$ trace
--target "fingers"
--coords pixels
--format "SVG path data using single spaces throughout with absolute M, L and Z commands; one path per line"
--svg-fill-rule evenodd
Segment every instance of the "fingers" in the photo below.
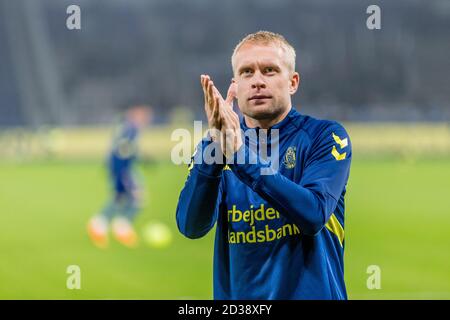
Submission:
M 238 116 L 231 108 L 227 107 L 220 106 L 220 121 L 222 125 L 222 128 L 236 129 L 240 129 L 239 117 Z
M 205 102 L 205 108 L 208 116 L 213 122 L 211 123 L 216 123 L 219 129 L 224 125 L 230 128 L 240 127 L 239 122 L 239 118 L 237 114 L 233 111 L 232 106 L 232 100 L 236 97 L 236 93 L 237 85 L 234 83 L 231 84 L 228 90 L 226 100 L 224 100 L 218 89 L 215 87 L 214 82 L 210 79 L 209 75 L 201 75 L 200 80 L 204 94 Z
M 233 110 L 232 103 L 236 96 L 237 86 L 234 82 L 231 84 L 228 90 L 226 99 L 224 100 L 222 96 L 208 75 L 201 75 L 200 80 L 204 95 L 205 104 L 205 108 L 211 128 L 215 130 L 212 134 L 213 136 L 213 140 L 220 140 L 221 145 L 226 155 L 231 155 L 236 151 L 239 146 L 240 128 L 239 117 Z
M 205 90 L 207 86 L 209 81 L 210 81 L 210 79 L 209 75 L 203 75 L 203 73 L 200 77 L 201 84 L 203 88 L 205 91 L 206 93 L 206 90 Z
M 219 105 L 215 96 L 214 98 L 211 109 L 210 115 L 210 122 L 215 124 L 214 126 L 215 128 L 220 130 L 221 126 L 220 122 L 219 109 Z
M 213 106 L 214 99 L 213 90 L 213 82 L 211 81 L 209 81 L 207 87 L 207 100 L 210 107 Z
M 201 85 L 203 90 L 204 96 L 204 100 L 205 106 L 207 103 L 207 89 L 206 89 L 209 78 L 209 76 L 205 75 L 201 75 Z
M 201 75 L 201 83 L 204 95 L 204 99 L 205 107 L 209 107 L 209 109 L 213 109 L 214 97 L 214 91 L 216 90 L 213 82 L 208 75 Z
M 214 85 L 213 91 L 214 89 L 214 94 L 218 97 L 220 102 L 224 101 L 221 94 L 220 93 L 216 87 Z
M 213 111 L 214 107 L 215 99 L 214 88 L 215 88 L 214 84 L 212 80 L 210 80 L 209 76 L 205 76 L 204 80 L 203 81 L 203 85 L 205 100 L 205 110 L 206 108 L 208 113 Z
M 229 92 L 227 98 L 221 105 L 221 116 L 225 118 L 224 119 L 239 123 L 239 117 L 233 109 L 231 104 L 234 98 L 234 94 Z M 227 103 L 227 101 L 230 101 L 230 103 Z
M 209 75 L 201 75 L 200 79 L 204 94 L 206 98 L 209 94 L 209 97 L 212 97 L 211 93 L 209 89 L 210 84 L 212 84 L 212 91 L 213 95 L 215 95 L 223 99 L 222 96 L 219 91 L 215 86 Z M 212 101 L 212 100 L 213 99 L 209 100 Z
M 219 97 L 216 96 L 215 99 L 213 114 L 213 117 L 218 121 L 220 121 L 220 104 Z

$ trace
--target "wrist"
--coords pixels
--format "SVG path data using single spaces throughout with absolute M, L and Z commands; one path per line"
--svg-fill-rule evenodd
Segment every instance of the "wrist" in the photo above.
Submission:
M 195 165 L 195 169 L 201 173 L 210 176 L 220 176 L 225 165 L 225 161 L 223 159 L 223 155 L 220 148 L 220 144 L 212 140 L 208 133 L 207 135 L 199 144 L 193 160 Z
M 214 142 L 220 142 L 220 130 L 219 130 L 216 128 L 213 127 L 208 129 L 206 137 L 211 141 Z

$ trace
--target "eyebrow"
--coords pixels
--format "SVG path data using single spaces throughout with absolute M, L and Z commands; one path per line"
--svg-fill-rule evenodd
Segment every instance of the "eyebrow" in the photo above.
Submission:
M 268 60 L 267 61 L 263 61 L 258 64 L 262 65 L 263 67 L 267 67 L 269 66 L 279 70 L 281 67 L 276 63 L 272 61 Z M 258 63 L 252 62 L 245 62 L 237 69 L 239 73 L 240 72 L 245 69 L 249 68 L 253 68 Z

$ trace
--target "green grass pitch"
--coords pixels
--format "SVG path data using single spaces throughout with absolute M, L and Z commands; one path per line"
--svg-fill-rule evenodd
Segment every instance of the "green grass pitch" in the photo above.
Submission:
M 110 249 L 100 250 L 92 246 L 85 231 L 87 219 L 102 207 L 109 195 L 105 171 L 100 162 L 46 162 L 0 163 L 0 299 L 212 299 L 212 275 L 213 231 L 200 240 L 188 240 L 177 232 L 175 218 L 177 199 L 187 173 L 186 167 L 162 163 L 140 166 L 147 184 L 148 204 L 137 219 L 137 227 L 139 231 L 147 221 L 156 219 L 165 222 L 171 229 L 174 235 L 172 245 L 165 249 L 153 249 L 142 244 L 135 250 L 127 249 L 112 241 Z M 346 200 L 345 250 L 345 273 L 349 297 L 355 299 L 450 299 L 450 160 L 444 160 L 361 160 L 353 162 Z M 366 286 L 367 275 L 366 270 L 369 265 L 378 265 L 381 269 L 381 290 L 369 290 Z M 81 269 L 81 290 L 66 289 L 68 265 L 78 265 Z

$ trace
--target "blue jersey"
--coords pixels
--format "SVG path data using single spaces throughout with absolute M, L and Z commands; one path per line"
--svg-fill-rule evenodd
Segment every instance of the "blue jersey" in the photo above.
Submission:
M 192 162 L 188 177 L 179 199 L 176 218 L 179 230 L 190 239 L 204 236 L 217 222 L 214 255 L 214 299 L 347 299 L 344 277 L 343 255 L 344 251 L 344 199 L 352 155 L 351 145 L 347 132 L 338 122 L 319 120 L 300 114 L 293 107 L 287 117 L 270 129 L 279 129 L 279 165 L 277 169 L 270 169 L 268 162 L 258 158 L 252 148 L 245 148 L 246 159 L 257 159 L 256 163 L 220 165 Z M 202 151 L 212 142 L 204 138 L 197 148 Z M 273 142 L 269 133 L 266 142 L 269 150 Z M 270 174 L 262 174 L 262 169 L 273 170 Z M 249 130 L 242 120 L 241 127 L 244 131 Z M 200 153 L 196 152 L 193 158 L 198 157 Z
M 132 191 L 135 187 L 135 182 L 132 176 L 132 168 L 137 156 L 137 139 L 139 131 L 136 126 L 129 122 L 125 122 L 116 129 L 113 140 L 109 156 L 109 169 L 115 191 L 120 193 Z

